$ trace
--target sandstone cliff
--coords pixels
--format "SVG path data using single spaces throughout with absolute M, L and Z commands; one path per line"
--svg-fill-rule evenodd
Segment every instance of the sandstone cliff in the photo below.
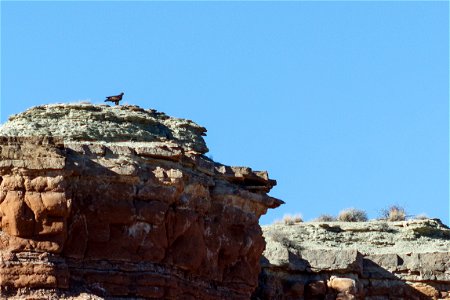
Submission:
M 263 269 L 260 276 L 260 283 L 252 298 L 257 299 L 364 299 L 369 300 L 450 299 L 450 230 L 438 220 L 428 219 L 397 222 L 374 221 L 357 223 L 335 222 L 319 222 L 297 223 L 293 225 L 276 224 L 262 227 L 267 244 L 261 262 Z
M 265 245 L 258 219 L 267 209 L 279 206 L 283 202 L 266 194 L 276 183 L 264 172 L 253 171 L 245 167 L 230 167 L 216 163 L 203 155 L 208 150 L 202 137 L 206 130 L 191 121 L 169 117 L 162 113 L 133 106 L 115 106 L 80 104 L 41 105 L 14 116 L 0 128 L 0 284 L 2 297 L 22 297 L 30 295 L 36 298 L 107 297 L 138 297 L 166 299 L 249 299 L 258 282 L 259 260 Z

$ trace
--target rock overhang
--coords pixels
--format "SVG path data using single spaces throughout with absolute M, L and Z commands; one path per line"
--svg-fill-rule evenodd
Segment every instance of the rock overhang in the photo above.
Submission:
M 206 128 L 199 125 L 191 120 L 171 117 L 154 109 L 146 109 L 133 105 L 112 106 L 103 104 L 97 105 L 85 102 L 79 103 L 61 103 L 36 106 L 16 115 L 10 116 L 9 120 L 0 127 L 0 142 L 18 145 L 25 143 L 46 146 L 51 145 L 61 149 L 67 149 L 82 154 L 92 153 L 110 158 L 115 155 L 120 155 L 134 160 L 138 158 L 161 159 L 180 163 L 186 166 L 190 166 L 203 173 L 213 176 L 217 176 L 228 182 L 242 186 L 246 190 L 258 195 L 250 198 L 267 204 L 267 208 L 275 208 L 284 203 L 281 199 L 265 196 L 276 184 L 276 180 L 270 179 L 266 171 L 255 171 L 248 167 L 229 166 L 215 162 L 204 155 L 209 150 L 203 137 L 207 132 Z M 39 168 L 48 162 L 48 158 L 39 159 L 39 155 L 35 161 L 35 167 Z M 64 151 L 54 157 L 61 158 L 68 152 Z M 17 147 L 10 149 L 6 147 L 4 151 L 19 151 Z M 11 158 L 11 155 L 3 155 L 3 158 Z

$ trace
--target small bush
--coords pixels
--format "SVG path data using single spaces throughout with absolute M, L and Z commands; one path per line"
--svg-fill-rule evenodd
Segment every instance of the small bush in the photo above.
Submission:
M 328 214 L 323 214 L 321 215 L 312 221 L 317 222 L 329 222 L 336 221 L 336 217 L 333 216 Z
M 414 216 L 414 219 L 417 220 L 425 220 L 430 218 L 425 214 L 421 213 L 423 214 L 421 214 Z
M 294 225 L 292 224 L 303 222 L 303 220 L 300 214 L 293 215 L 287 214 L 283 216 L 283 220 L 286 225 Z
M 389 226 L 387 222 L 381 222 L 383 223 L 379 223 L 379 231 L 382 232 L 392 232 L 392 230 L 390 226 Z
M 297 214 L 292 218 L 294 218 L 294 222 L 296 223 L 300 223 L 303 222 L 303 218 L 302 218 L 301 214 Z
M 404 208 L 400 206 L 396 205 L 393 205 L 388 208 L 383 210 L 382 210 L 381 214 L 382 218 L 388 221 L 402 221 L 406 220 L 406 212 Z
M 365 211 L 353 208 L 349 208 L 349 209 L 342 210 L 339 214 L 337 219 L 338 221 L 349 222 L 364 222 L 368 220 L 367 215 Z

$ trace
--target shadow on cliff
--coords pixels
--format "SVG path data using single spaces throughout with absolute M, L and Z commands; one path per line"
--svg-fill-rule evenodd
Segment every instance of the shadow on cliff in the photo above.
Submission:
M 262 269 L 260 273 L 257 287 L 251 298 L 253 300 L 302 300 L 361 299 L 368 297 L 372 299 L 427 300 L 435 299 L 439 298 L 438 292 L 434 297 L 423 293 L 409 285 L 394 274 L 369 259 L 364 259 L 362 274 L 342 271 L 326 271 L 312 272 L 310 263 L 296 254 L 289 251 L 288 256 L 288 264 L 281 266 L 272 266 L 266 257 L 262 256 L 261 261 Z M 356 290 L 352 291 L 344 292 L 333 289 L 327 284 L 332 276 L 340 278 L 347 278 L 355 280 Z M 427 284 L 433 287 L 432 283 L 427 282 Z M 348 292 L 353 296 L 349 297 Z
M 427 300 L 436 299 L 440 296 L 435 294 L 435 298 L 422 292 L 408 284 L 393 273 L 379 265 L 370 259 L 364 258 L 364 266 L 362 279 L 370 280 L 370 286 L 363 288 L 370 290 L 365 296 L 386 296 L 390 298 Z M 427 282 L 427 285 L 433 287 L 434 283 Z M 420 275 L 419 273 L 415 275 Z
M 67 267 L 67 281 L 69 285 L 69 291 L 62 291 L 60 296 L 79 296 L 83 293 L 91 293 L 103 297 L 114 295 L 118 287 L 111 285 L 101 285 L 99 280 L 106 280 L 100 276 L 94 281 L 84 277 L 88 276 L 80 271 L 84 268 L 79 266 L 92 263 L 91 269 L 99 268 L 92 261 L 84 262 L 89 251 L 88 241 L 92 239 L 106 241 L 111 239 L 110 229 L 103 219 L 114 210 L 120 215 L 126 209 L 128 217 L 132 212 L 132 204 L 127 202 L 129 207 L 124 208 L 115 198 L 122 196 L 121 192 L 130 192 L 122 188 L 118 190 L 108 186 L 107 180 L 119 185 L 120 174 L 95 161 L 96 158 L 118 159 L 118 155 L 114 155 L 107 147 L 97 149 L 98 153 L 94 153 L 88 145 L 82 145 L 80 149 L 75 150 L 70 148 L 65 149 L 66 164 L 65 171 L 69 172 L 71 177 L 75 177 L 67 188 L 70 192 L 73 203 L 71 215 L 68 220 L 68 234 L 62 251 Z M 97 256 L 102 256 L 102 253 L 113 255 L 118 249 L 106 248 L 98 248 Z M 112 197 L 112 193 L 118 193 L 116 197 Z M 119 216 L 117 222 L 122 222 Z M 105 264 L 107 260 L 102 260 Z M 90 274 L 89 276 L 99 276 Z
M 119 158 L 119 155 L 113 153 L 106 147 L 101 151 L 105 152 L 101 154 L 92 152 L 88 145 L 82 145 L 81 149 L 85 152 L 80 154 L 79 152 L 69 148 L 65 148 L 66 165 L 65 170 L 73 173 L 72 176 L 78 176 L 87 175 L 92 176 L 99 175 L 111 177 L 119 177 L 119 174 L 100 164 L 94 161 L 93 158 L 100 157 L 104 157 L 110 159 L 115 159 Z

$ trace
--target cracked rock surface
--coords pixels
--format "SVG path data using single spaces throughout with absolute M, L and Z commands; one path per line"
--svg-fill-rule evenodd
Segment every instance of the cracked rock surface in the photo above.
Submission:
M 49 105 L 35 107 L 13 117 L 0 128 L 0 296 L 9 298 L 82 299 L 115 298 L 194 299 L 249 299 L 257 284 L 260 270 L 259 260 L 265 246 L 258 220 L 268 209 L 277 207 L 284 202 L 266 195 L 276 182 L 270 179 L 266 171 L 254 171 L 247 167 L 232 167 L 216 163 L 203 155 L 208 150 L 202 137 L 206 130 L 191 121 L 173 118 L 152 110 L 145 110 L 135 106 L 121 106 L 113 107 L 80 103 Z
M 0 135 L 15 137 L 32 136 L 61 137 L 66 141 L 89 141 L 100 144 L 119 142 L 130 142 L 134 145 L 139 142 L 160 142 L 174 144 L 186 151 L 191 150 L 202 154 L 209 151 L 202 137 L 206 134 L 206 129 L 189 120 L 170 117 L 165 114 L 152 109 L 144 109 L 137 106 L 127 105 L 120 106 L 98 105 L 87 103 L 77 103 L 75 104 L 52 104 L 33 107 L 24 112 L 10 117 L 8 121 L 0 128 Z
M 253 299 L 367 299 L 377 300 L 400 299 L 450 299 L 450 229 L 437 219 L 426 219 L 394 222 L 381 221 L 359 222 L 316 222 L 296 223 L 292 225 L 276 224 L 262 227 L 267 245 L 261 261 L 262 269 L 259 285 Z

